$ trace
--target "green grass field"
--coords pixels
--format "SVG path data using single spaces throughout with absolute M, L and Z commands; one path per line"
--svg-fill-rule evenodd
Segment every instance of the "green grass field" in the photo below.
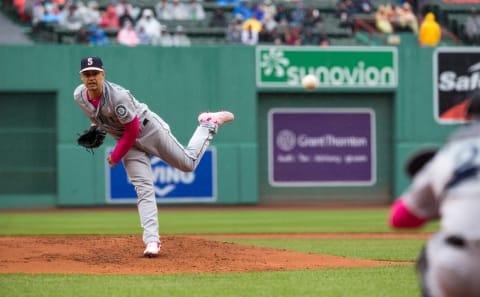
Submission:
M 292 271 L 242 273 L 221 273 L 166 275 L 120 275 L 10 274 L 2 273 L 0 264 L 0 296 L 103 296 L 167 296 L 171 297 L 190 296 L 277 296 L 366 297 L 385 296 L 392 297 L 419 296 L 418 285 L 413 265 L 391 265 L 363 268 L 344 268 Z M 359 210 L 285 210 L 243 209 L 165 210 L 160 207 L 159 215 L 162 234 L 250 234 L 273 233 L 394 233 L 387 227 L 387 209 Z M 0 235 L 103 234 L 140 234 L 139 219 L 135 210 L 81 211 L 63 211 L 56 212 L 0 212 Z M 377 260 L 400 261 L 415 261 L 425 239 L 348 239 L 225 239 L 225 241 L 304 252 Z M 430 233 L 438 228 L 438 224 L 429 224 L 417 233 Z

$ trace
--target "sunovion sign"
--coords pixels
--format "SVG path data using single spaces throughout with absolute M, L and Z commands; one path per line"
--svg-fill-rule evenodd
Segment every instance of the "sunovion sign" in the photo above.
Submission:
M 257 87 L 270 87 L 293 88 L 301 87 L 301 78 L 310 73 L 315 74 L 319 80 L 319 88 L 377 88 L 392 89 L 397 87 L 398 73 L 397 68 L 397 50 L 393 47 L 329 47 L 325 48 L 311 47 L 258 46 L 256 50 L 256 77 Z
M 202 158 L 196 169 L 192 172 L 183 172 L 171 166 L 157 157 L 151 156 L 151 163 L 152 171 L 154 182 L 154 189 L 157 202 L 162 203 L 207 202 L 216 200 L 216 160 L 214 147 L 209 147 Z M 111 203 L 136 203 L 137 197 L 134 187 L 129 180 L 121 161 L 114 168 L 110 168 L 107 164 L 107 201 Z
M 376 152 L 374 111 L 366 108 L 350 109 L 296 109 L 279 108 L 270 110 L 268 119 L 269 171 L 269 183 L 273 186 L 370 186 L 376 182 Z

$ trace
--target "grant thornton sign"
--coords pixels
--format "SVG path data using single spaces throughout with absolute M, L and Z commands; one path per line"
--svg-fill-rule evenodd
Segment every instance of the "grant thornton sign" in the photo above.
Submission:
M 316 75 L 320 83 L 318 88 L 345 88 L 360 89 L 371 88 L 392 89 L 397 87 L 398 74 L 397 69 L 397 50 L 393 47 L 330 47 L 326 48 L 312 47 L 301 47 L 259 46 L 256 50 L 256 79 L 257 87 L 266 87 L 295 88 L 301 87 L 301 78 L 309 73 Z
M 269 169 L 269 182 L 271 186 L 372 186 L 376 181 L 376 170 L 375 114 L 372 109 L 360 108 L 330 109 L 326 108 L 310 109 L 284 108 L 274 108 L 269 111 L 268 123 Z

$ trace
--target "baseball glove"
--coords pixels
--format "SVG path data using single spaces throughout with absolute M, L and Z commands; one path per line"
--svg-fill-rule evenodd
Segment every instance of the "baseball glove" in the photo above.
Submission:
M 103 143 L 107 133 L 96 126 L 91 126 L 89 129 L 80 134 L 77 140 L 78 145 L 85 147 L 85 148 L 91 152 L 93 152 L 93 149 L 96 148 L 100 147 Z

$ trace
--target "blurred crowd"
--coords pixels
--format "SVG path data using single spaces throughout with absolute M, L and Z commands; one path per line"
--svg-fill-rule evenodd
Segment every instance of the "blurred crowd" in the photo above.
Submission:
M 129 46 L 135 46 L 140 44 L 149 45 L 180 46 L 189 46 L 191 42 L 182 25 L 176 26 L 172 33 L 158 20 L 152 8 L 144 8 L 133 5 L 127 0 L 109 4 L 102 10 L 97 1 L 92 0 L 85 4 L 82 0 L 75 1 L 55 0 L 24 0 L 23 9 L 19 9 L 19 17 L 26 21 L 30 21 L 34 29 L 38 28 L 45 24 L 54 23 L 64 30 L 76 31 L 75 38 L 75 43 L 98 45 L 105 45 L 111 42 L 105 31 L 116 32 L 115 42 Z M 172 0 L 167 11 L 161 5 L 167 1 L 163 0 L 154 7 L 158 12 L 162 11 L 162 19 L 192 20 L 205 18 L 205 13 L 201 5 L 195 0 L 191 0 L 187 3 L 183 3 L 178 0 Z
M 288 9 L 282 2 L 274 3 L 270 0 L 265 0 L 261 2 L 241 0 L 218 0 L 214 13 L 207 15 L 201 1 L 193 0 L 160 0 L 152 7 L 139 7 L 126 0 L 109 4 L 103 9 L 93 0 L 85 3 L 81 0 L 13 0 L 18 9 L 18 14 L 22 20 L 31 22 L 34 30 L 44 24 L 53 23 L 66 30 L 76 31 L 76 42 L 103 45 L 110 43 L 106 32 L 117 32 L 115 41 L 121 44 L 132 46 L 143 44 L 167 46 L 187 46 L 192 43 L 180 21 L 203 21 L 208 27 L 225 29 L 225 42 L 252 45 L 263 43 L 269 43 L 295 45 L 329 45 L 328 37 L 320 28 L 322 18 L 318 10 L 312 6 L 305 7 L 302 1 L 295 4 L 295 9 Z M 177 20 L 179 24 L 174 28 L 167 27 L 170 20 Z
M 275 4 L 270 0 L 266 0 L 262 3 L 254 2 L 250 3 L 244 0 L 240 0 L 233 10 L 232 15 L 234 20 L 230 22 L 227 20 L 228 26 L 226 36 L 227 42 L 250 45 L 255 45 L 259 43 L 268 43 L 290 45 L 308 45 L 329 46 L 329 41 L 327 35 L 322 29 L 322 24 L 323 20 L 318 9 L 312 6 L 305 6 L 303 2 L 296 2 L 294 9 L 287 9 L 284 3 L 280 2 Z M 224 0 L 220 0 L 217 4 L 221 7 Z
M 336 23 L 325 24 L 325 19 L 311 1 L 307 3 L 297 0 L 287 2 L 267 0 L 215 0 L 215 11 L 206 12 L 200 0 L 160 0 L 149 7 L 140 7 L 126 0 L 119 0 L 102 7 L 94 0 L 85 3 L 81 0 L 13 0 L 21 20 L 31 22 L 34 30 L 44 24 L 53 23 L 66 30 L 75 31 L 75 42 L 96 45 L 103 45 L 114 42 L 129 46 L 144 45 L 175 46 L 189 46 L 192 42 L 182 21 L 198 21 L 211 28 L 221 28 L 225 30 L 225 39 L 226 43 L 251 45 L 267 43 L 290 45 L 310 45 L 327 46 L 331 43 L 325 31 L 325 26 L 338 26 L 352 33 L 355 29 L 355 19 L 358 15 L 374 19 L 376 29 L 383 33 L 404 32 L 418 33 L 420 28 L 417 1 L 402 0 L 397 3 L 374 6 L 369 0 L 338 0 L 335 13 Z M 476 32 L 477 37 L 480 26 L 480 18 L 469 22 L 468 31 Z M 112 36 L 112 31 L 115 36 L 114 41 L 106 36 Z M 174 28 L 168 28 L 168 24 L 174 24 Z M 171 19 L 179 22 L 171 23 Z

